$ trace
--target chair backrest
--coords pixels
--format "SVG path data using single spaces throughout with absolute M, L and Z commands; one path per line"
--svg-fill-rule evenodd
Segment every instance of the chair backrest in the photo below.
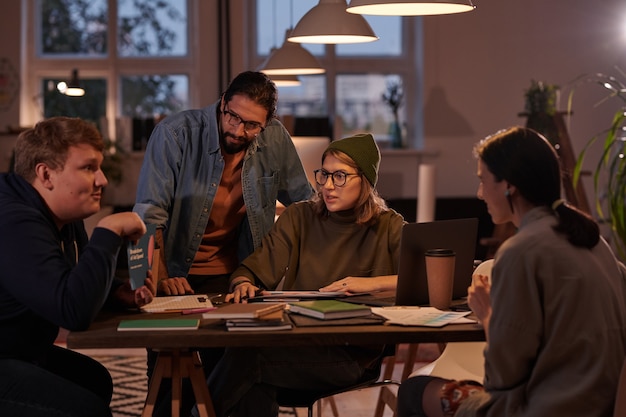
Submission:
M 622 417 L 626 416 L 626 358 L 622 367 L 622 368 L 618 384 L 615 402 L 615 406 L 613 416 L 616 417 Z

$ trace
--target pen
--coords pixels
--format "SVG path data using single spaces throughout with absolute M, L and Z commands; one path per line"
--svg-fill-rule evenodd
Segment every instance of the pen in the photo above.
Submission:
M 182 310 L 181 314 L 182 313 L 184 315 L 192 314 L 201 313 L 212 311 L 217 309 L 217 307 L 209 307 L 205 308 L 201 308 L 193 309 Z

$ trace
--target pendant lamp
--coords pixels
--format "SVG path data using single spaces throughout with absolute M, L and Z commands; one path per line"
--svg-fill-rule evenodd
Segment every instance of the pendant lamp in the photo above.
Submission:
M 301 82 L 297 76 L 298 75 L 268 75 L 271 80 L 273 81 L 276 86 L 281 87 L 285 87 L 300 86 Z
M 68 83 L 62 81 L 57 84 L 57 89 L 64 95 L 77 97 L 85 95 L 85 90 L 81 87 L 78 75 L 78 69 L 73 69 L 72 73 L 72 77 Z
M 292 30 L 288 29 L 285 36 L 285 40 L 283 44 L 279 49 L 273 48 L 265 62 L 260 66 L 260 71 L 268 75 L 307 75 L 324 73 L 325 69 L 321 67 L 320 63 L 312 54 L 299 44 L 286 41 Z
M 477 8 L 473 5 L 472 0 L 351 0 L 346 12 L 365 15 L 413 16 L 424 15 L 438 15 L 459 13 L 471 11 Z
M 346 0 L 319 0 L 319 3 L 306 13 L 296 25 L 288 39 L 290 42 L 305 43 L 335 44 L 372 42 L 379 39 L 376 35 L 371 27 L 364 17 L 357 14 L 351 14 L 346 12 Z

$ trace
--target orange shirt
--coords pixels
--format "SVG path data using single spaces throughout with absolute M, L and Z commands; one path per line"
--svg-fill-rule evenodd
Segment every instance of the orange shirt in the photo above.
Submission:
M 244 204 L 241 180 L 241 173 L 245 151 L 233 155 L 229 154 L 223 155 L 225 166 L 210 213 L 207 226 L 199 248 L 189 272 L 192 275 L 211 275 L 228 274 L 234 271 L 238 265 L 237 252 L 237 229 L 245 215 L 246 209 Z

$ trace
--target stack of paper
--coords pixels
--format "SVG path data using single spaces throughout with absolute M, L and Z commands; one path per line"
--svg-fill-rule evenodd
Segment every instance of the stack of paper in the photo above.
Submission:
M 471 311 L 444 311 L 431 307 L 418 307 L 399 306 L 395 307 L 386 307 L 372 308 L 372 312 L 387 319 L 386 324 L 392 324 L 408 326 L 416 326 L 441 327 L 448 324 L 457 323 L 473 323 L 476 321 L 464 317 L 471 313 Z

